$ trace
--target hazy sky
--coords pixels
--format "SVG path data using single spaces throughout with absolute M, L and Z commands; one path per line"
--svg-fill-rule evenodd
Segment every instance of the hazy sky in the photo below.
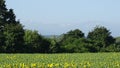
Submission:
M 21 23 L 26 27 L 24 28 L 30 29 L 37 30 L 43 35 L 51 35 L 61 34 L 66 32 L 72 29 L 76 29 L 77 28 L 81 30 L 85 33 L 87 34 L 90 31 L 97 25 L 99 25 L 107 27 L 111 31 L 113 36 L 120 36 L 120 29 L 119 31 L 120 25 L 120 0 L 6 0 L 7 7 L 9 8 L 13 8 L 15 13 L 17 17 L 17 19 L 20 19 Z

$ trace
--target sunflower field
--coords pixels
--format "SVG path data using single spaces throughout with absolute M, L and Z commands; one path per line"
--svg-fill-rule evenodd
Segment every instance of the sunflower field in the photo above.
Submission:
M 0 54 L 0 68 L 120 68 L 120 53 L 64 53 L 62 54 Z

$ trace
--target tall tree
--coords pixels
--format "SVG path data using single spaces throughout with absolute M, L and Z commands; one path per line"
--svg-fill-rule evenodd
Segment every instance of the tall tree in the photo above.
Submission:
M 20 21 L 16 21 L 16 17 L 13 11 L 13 9 L 7 9 L 5 4 L 5 0 L 0 0 L 0 48 L 3 49 L 4 49 L 8 48 L 6 52 L 11 52 L 16 51 L 17 52 L 21 52 L 19 48 L 23 45 L 23 41 L 24 31 L 23 26 L 18 22 Z M 12 46 L 14 45 L 14 47 L 15 48 L 11 47 L 13 49 L 9 49 L 10 47 L 7 46 Z M 3 51 L 2 49 L 1 53 Z M 5 53 L 5 50 L 4 51 Z
M 98 47 L 99 46 L 98 50 L 99 48 L 101 51 L 105 51 L 105 48 L 109 46 L 114 43 L 115 43 L 115 39 L 111 36 L 111 32 L 106 28 L 102 26 L 96 26 L 93 31 L 92 31 L 88 33 L 88 37 L 87 38 L 95 42 L 94 46 L 95 45 L 97 46 L 94 47 Z M 96 45 L 96 44 L 97 44 L 98 45 Z
M 5 42 L 3 33 L 4 23 L 4 15 L 6 14 L 7 10 L 5 3 L 5 1 L 4 0 L 0 0 L 0 52 L 3 52 L 4 50 L 3 46 L 4 44 L 4 40 Z
M 6 18 L 6 13 L 7 15 L 8 9 L 6 8 L 5 1 L 4 0 L 0 0 L 0 19 L 1 23 L 0 21 L 0 26 L 3 26 L 4 23 Z
M 60 45 L 62 52 L 81 52 L 77 49 L 81 49 L 79 48 L 83 45 L 81 44 L 80 44 L 83 40 L 84 36 L 84 34 L 81 30 L 77 29 L 73 30 L 72 30 L 63 35 L 63 39 L 59 42 L 61 46 Z M 76 43 L 76 39 L 77 40 L 79 40 L 79 44 L 78 41 Z

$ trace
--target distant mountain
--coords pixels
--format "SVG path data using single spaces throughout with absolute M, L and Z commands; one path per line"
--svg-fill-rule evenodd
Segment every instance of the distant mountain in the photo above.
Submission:
M 63 35 L 43 35 L 44 38 L 47 38 L 56 40 L 57 42 L 61 41 L 61 40 L 63 37 Z
M 48 38 L 57 38 L 61 35 L 43 35 L 43 37 Z

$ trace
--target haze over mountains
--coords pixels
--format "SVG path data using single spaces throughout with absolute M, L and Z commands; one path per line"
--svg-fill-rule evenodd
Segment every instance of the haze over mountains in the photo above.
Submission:
M 62 24 L 58 23 L 46 23 L 36 22 L 36 24 L 32 24 L 34 21 L 29 22 L 29 25 L 28 23 L 24 23 L 24 21 L 21 23 L 26 26 L 24 27 L 25 29 L 38 30 L 39 33 L 43 35 L 60 35 L 67 32 L 71 30 L 78 29 L 82 30 L 85 34 L 85 36 L 87 36 L 88 32 L 92 30 L 93 30 L 96 25 L 104 26 L 110 30 L 110 32 L 113 32 L 111 34 L 115 37 L 119 36 L 120 34 L 119 30 L 118 32 L 119 25 L 117 25 L 117 21 L 114 25 L 111 23 L 107 24 L 106 22 L 100 21 L 95 21 L 81 22 L 76 23 L 78 22 L 73 23 L 75 24 L 65 23 L 60 23 Z M 109 26 L 114 26 L 114 28 L 112 27 Z

